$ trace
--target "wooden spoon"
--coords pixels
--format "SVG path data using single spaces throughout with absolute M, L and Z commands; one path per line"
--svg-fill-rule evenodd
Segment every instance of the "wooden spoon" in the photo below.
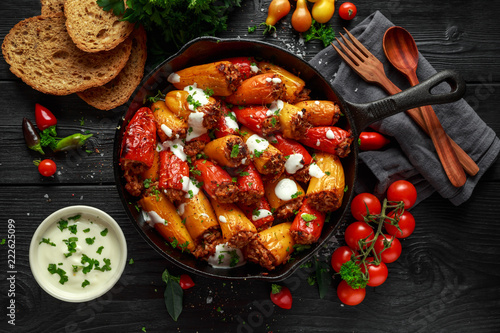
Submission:
M 393 66 L 405 75 L 412 86 L 417 85 L 419 81 L 416 74 L 419 56 L 416 44 L 410 33 L 401 27 L 394 26 L 390 28 L 385 32 L 383 40 L 383 47 L 386 56 Z M 466 181 L 466 176 L 464 171 L 439 120 L 431 106 L 420 107 L 420 111 L 442 165 L 451 183 L 456 187 L 460 187 L 464 185 Z

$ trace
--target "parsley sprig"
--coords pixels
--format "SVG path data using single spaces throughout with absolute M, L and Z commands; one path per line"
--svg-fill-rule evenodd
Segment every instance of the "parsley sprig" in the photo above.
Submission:
M 339 273 L 342 279 L 346 281 L 353 289 L 365 288 L 369 280 L 369 276 L 367 264 L 369 263 L 376 266 L 380 264 L 381 260 L 380 254 L 392 245 L 393 238 L 384 240 L 384 250 L 378 253 L 374 249 L 375 243 L 379 236 L 383 234 L 382 229 L 384 223 L 389 223 L 399 228 L 398 223 L 400 217 L 404 210 L 404 202 L 392 202 L 384 199 L 381 212 L 380 214 L 370 214 L 367 207 L 367 214 L 364 218 L 366 223 L 377 226 L 372 239 L 371 235 L 364 239 L 360 239 L 358 243 L 359 247 L 359 254 L 352 256 L 351 260 L 342 265 Z M 390 211 L 395 213 L 391 218 L 391 214 L 385 214 Z M 369 257 L 373 257 L 373 261 L 367 260 Z

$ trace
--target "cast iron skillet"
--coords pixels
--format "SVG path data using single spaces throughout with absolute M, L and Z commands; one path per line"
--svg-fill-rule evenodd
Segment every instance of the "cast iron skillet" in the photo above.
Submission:
M 130 219 L 144 239 L 165 258 L 188 271 L 205 276 L 228 279 L 256 279 L 272 281 L 280 281 L 291 275 L 299 266 L 307 261 L 333 235 L 343 219 L 352 197 L 358 166 L 358 148 L 355 139 L 350 155 L 342 160 L 345 173 L 345 180 L 347 187 L 342 206 L 331 215 L 329 222 L 325 223 L 323 232 L 318 242 L 308 250 L 295 254 L 295 259 L 269 272 L 257 265 L 249 263 L 235 269 L 214 269 L 205 262 L 196 259 L 191 255 L 172 249 L 159 234 L 146 223 L 136 208 L 136 198 L 130 196 L 124 188 L 125 183 L 119 163 L 119 154 L 124 130 L 135 112 L 143 105 L 146 97 L 156 94 L 159 90 L 163 92 L 174 89 L 167 80 L 170 73 L 191 66 L 210 62 L 233 56 L 251 56 L 268 60 L 298 74 L 306 82 L 306 86 L 311 90 L 311 99 L 327 99 L 339 103 L 344 115 L 338 126 L 346 129 L 350 128 L 355 137 L 371 123 L 402 111 L 423 105 L 446 103 L 455 101 L 462 97 L 465 91 L 465 83 L 457 73 L 450 71 L 443 71 L 417 86 L 393 96 L 367 104 L 356 104 L 345 101 L 342 97 L 337 95 L 335 91 L 321 74 L 302 59 L 279 47 L 263 42 L 241 39 L 219 39 L 211 37 L 201 37 L 185 45 L 179 52 L 162 63 L 145 77 L 130 99 L 123 120 L 118 123 L 114 145 L 114 172 L 120 198 Z M 434 95 L 429 92 L 435 85 L 446 81 L 451 85 L 451 91 L 445 94 Z

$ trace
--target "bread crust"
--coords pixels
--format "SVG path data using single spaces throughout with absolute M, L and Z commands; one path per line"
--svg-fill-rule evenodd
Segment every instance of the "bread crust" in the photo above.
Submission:
M 117 16 L 111 11 L 105 11 L 97 4 L 96 0 L 64 0 L 64 14 L 66 17 L 66 27 L 69 34 L 77 47 L 86 52 L 97 52 L 111 50 L 127 39 L 133 30 L 135 24 L 125 21 L 121 21 L 121 16 Z
M 127 63 L 118 76 L 103 86 L 93 88 L 77 93 L 79 97 L 92 106 L 101 110 L 109 110 L 117 107 L 127 102 L 128 100 L 142 80 L 147 55 L 146 38 L 146 33 L 143 27 L 141 26 L 135 30 L 128 39 L 132 39 L 132 51 Z
M 59 13 L 48 16 L 37 16 L 23 20 L 14 26 L 7 35 L 2 44 L 2 52 L 6 61 L 10 66 L 11 72 L 23 80 L 26 84 L 43 93 L 57 95 L 66 95 L 102 85 L 116 77 L 125 65 L 130 55 L 132 44 L 131 40 L 127 40 L 111 51 L 95 53 L 87 53 L 76 47 L 66 30 L 64 13 Z
M 63 12 L 64 8 L 64 0 L 40 0 L 41 4 L 41 14 L 45 16 Z

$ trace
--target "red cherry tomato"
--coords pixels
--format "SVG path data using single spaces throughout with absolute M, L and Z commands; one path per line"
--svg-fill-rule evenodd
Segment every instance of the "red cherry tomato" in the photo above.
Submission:
M 344 2 L 339 8 L 339 15 L 342 19 L 346 20 L 350 20 L 354 18 L 355 17 L 357 13 L 357 9 L 355 5 L 353 3 L 349 2 Z
M 391 141 L 381 134 L 376 132 L 361 132 L 359 136 L 360 144 L 359 148 L 364 151 L 372 150 L 376 150 L 380 149 L 389 143 Z
M 373 262 L 373 258 L 367 258 L 366 263 L 368 270 L 369 279 L 367 283 L 368 286 L 374 287 L 379 286 L 385 282 L 388 276 L 388 269 L 385 263 L 381 261 L 379 265 L 375 265 Z M 361 266 L 361 271 L 363 272 L 365 271 L 364 266 Z
M 41 175 L 47 177 L 54 175 L 57 169 L 56 163 L 53 161 L 49 159 L 45 159 L 41 161 L 38 166 L 38 170 Z
M 367 214 L 367 209 L 370 214 L 381 214 L 381 204 L 378 198 L 372 194 L 368 193 L 360 193 L 354 197 L 351 203 L 351 212 L 354 218 L 358 221 L 364 221 L 364 216 L 368 215 Z
M 338 273 L 340 270 L 342 265 L 350 260 L 352 255 L 354 254 L 354 252 L 350 247 L 346 246 L 341 246 L 334 251 L 331 258 L 331 264 L 333 269 Z
M 416 189 L 413 184 L 405 180 L 398 180 L 390 185 L 387 191 L 387 201 L 403 201 L 406 209 L 411 208 L 415 204 L 417 197 L 417 193 Z
M 361 303 L 364 299 L 366 295 L 366 291 L 365 288 L 355 289 L 348 285 L 346 281 L 342 280 L 337 288 L 337 294 L 341 302 L 347 305 L 353 306 Z
M 40 131 L 42 131 L 48 128 L 57 124 L 57 120 L 55 116 L 45 107 L 37 103 L 35 105 L 35 117 L 37 126 Z
M 375 252 L 379 255 L 382 261 L 386 263 L 391 263 L 397 260 L 400 256 L 402 251 L 402 247 L 399 239 L 393 236 L 389 235 L 385 235 L 385 239 L 383 235 L 379 235 L 375 243 L 374 248 Z M 392 242 L 390 246 L 384 250 L 385 244 L 392 240 Z
M 282 286 L 274 284 L 272 286 L 272 290 L 270 294 L 271 301 L 276 305 L 284 309 L 290 309 L 292 306 L 292 296 L 289 289 L 285 286 Z
M 384 226 L 388 234 L 395 236 L 398 238 L 405 238 L 411 235 L 415 228 L 415 220 L 412 214 L 408 211 L 404 211 L 402 215 L 400 216 L 398 224 L 401 232 L 397 227 L 386 222 Z M 394 217 L 394 212 L 392 212 L 387 215 L 392 218 Z
M 195 286 L 195 284 L 190 276 L 186 274 L 182 274 L 180 277 L 180 279 L 179 283 L 182 289 L 185 290 L 191 288 Z
M 374 231 L 367 223 L 358 221 L 351 224 L 346 228 L 345 233 L 345 240 L 347 244 L 351 249 L 356 250 L 360 250 L 359 241 L 363 239 L 367 243 L 374 239 Z

